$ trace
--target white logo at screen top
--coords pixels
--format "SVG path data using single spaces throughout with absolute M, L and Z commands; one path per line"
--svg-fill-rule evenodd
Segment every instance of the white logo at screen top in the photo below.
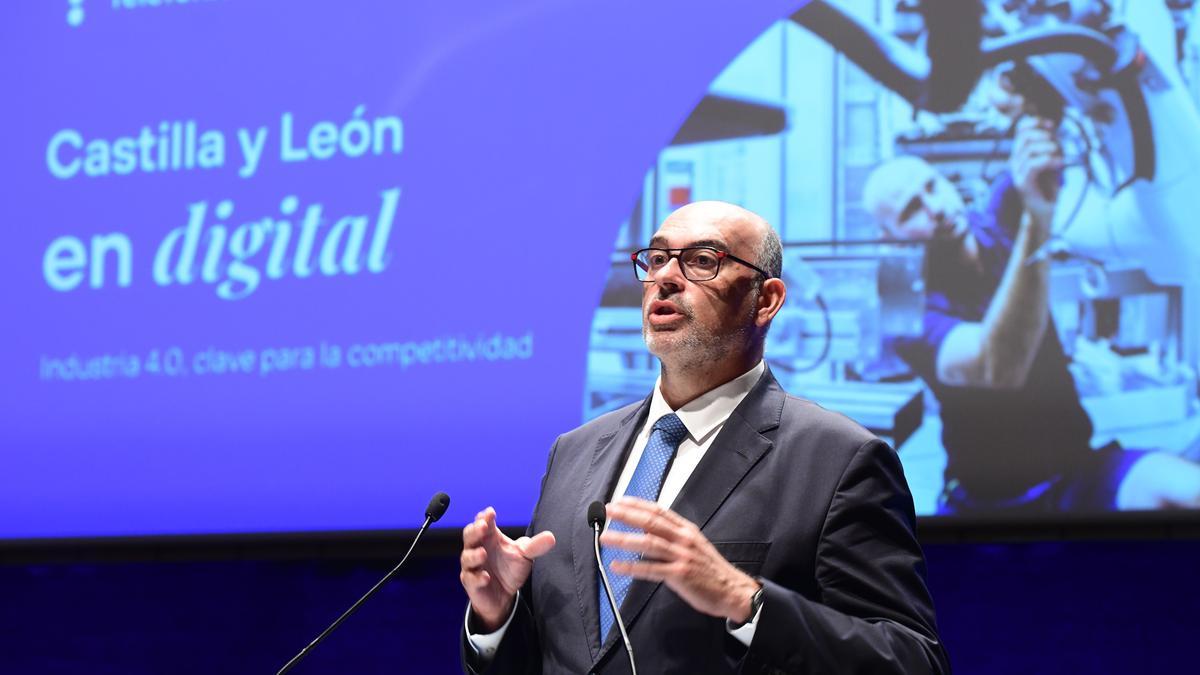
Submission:
M 81 25 L 84 19 L 83 0 L 68 0 L 69 8 L 67 12 L 66 19 L 68 26 L 77 27 Z

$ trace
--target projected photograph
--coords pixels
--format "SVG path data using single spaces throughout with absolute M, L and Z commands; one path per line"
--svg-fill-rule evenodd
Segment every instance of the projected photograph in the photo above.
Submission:
M 767 363 L 785 389 L 857 420 L 897 448 L 920 516 L 1017 517 L 1200 507 L 1200 409 L 1197 401 L 1200 235 L 1194 204 L 1200 188 L 1200 17 L 1192 2 L 985 2 L 978 32 L 957 31 L 954 44 L 928 43 L 931 24 L 971 25 L 963 16 L 920 14 L 914 1 L 815 1 L 770 26 L 723 69 L 645 175 L 613 246 L 609 274 L 591 325 L 583 414 L 586 420 L 643 398 L 656 381 L 658 365 L 641 344 L 641 288 L 629 261 L 669 213 L 688 202 L 711 199 L 733 202 L 763 215 L 782 233 L 788 302 L 771 326 Z
M 13 137 L 0 162 L 10 197 L 0 202 L 9 237 L 0 251 L 0 314 L 12 327 L 0 341 L 0 542 L 98 538 L 406 530 L 418 527 L 432 493 L 454 498 L 440 526 L 453 530 L 490 504 L 505 527 L 528 526 L 555 439 L 591 419 L 648 396 L 660 369 L 641 338 L 640 283 L 629 260 L 670 213 L 688 202 L 723 199 L 763 215 L 781 233 L 788 300 L 769 331 L 766 362 L 785 390 L 852 418 L 897 448 L 922 517 L 1049 517 L 1200 508 L 1200 228 L 1192 216 L 1200 185 L 1200 14 L 1193 0 L 941 3 L 906 0 L 841 0 L 683 3 L 608 13 L 569 3 L 475 4 L 446 11 L 371 0 L 357 13 L 329 3 L 139 3 L 13 3 L 0 26 L 0 57 L 20 66 L 0 70 L 0 89 L 22 103 L 4 113 Z M 137 76 L 93 57 L 137 45 Z M 233 61 L 212 58 L 211 44 L 252 45 Z

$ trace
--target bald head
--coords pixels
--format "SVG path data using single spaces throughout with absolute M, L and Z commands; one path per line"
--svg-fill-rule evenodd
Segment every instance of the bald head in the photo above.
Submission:
M 778 235 L 762 217 L 737 205 L 715 201 L 704 201 L 688 204 L 671 213 L 649 241 L 650 248 L 666 249 L 652 268 L 649 262 L 640 268 L 653 274 L 639 275 L 644 281 L 642 302 L 644 339 L 650 352 L 659 357 L 663 367 L 660 391 L 674 407 L 747 371 L 763 358 L 767 330 L 786 298 L 786 285 L 780 277 L 782 253 Z M 696 250 L 705 247 L 726 253 L 722 257 Z M 682 254 L 681 249 L 693 249 L 686 257 Z
M 658 235 L 668 235 L 673 231 L 695 231 L 712 230 L 720 233 L 720 238 L 713 241 L 724 241 L 730 252 L 753 262 L 774 278 L 780 278 L 782 271 L 782 248 L 780 239 L 776 231 L 764 218 L 749 210 L 731 203 L 713 200 L 689 203 L 675 211 L 663 223 Z
M 871 213 L 889 235 L 898 238 L 918 240 L 961 237 L 966 228 L 965 205 L 956 187 L 935 168 L 923 159 L 911 155 L 892 159 L 878 166 L 869 176 L 864 186 L 862 200 L 863 208 Z
M 749 227 L 766 228 L 770 227 L 761 216 L 740 206 L 728 202 L 713 200 L 691 202 L 676 210 L 667 218 L 667 222 L 680 219 L 702 219 L 710 221 L 720 221 L 745 222 Z
M 862 202 L 865 209 L 882 222 L 893 220 L 900 214 L 896 205 L 905 197 L 912 184 L 920 181 L 935 170 L 924 160 L 913 156 L 902 156 L 887 161 L 875 168 L 869 176 L 863 188 Z

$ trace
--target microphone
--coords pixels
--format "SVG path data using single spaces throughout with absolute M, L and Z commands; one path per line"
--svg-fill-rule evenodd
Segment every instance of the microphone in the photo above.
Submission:
M 637 671 L 632 646 L 604 568 L 599 543 L 600 529 L 606 518 L 606 512 L 604 504 L 599 501 L 593 501 L 589 506 L 587 512 L 587 520 L 594 533 L 594 552 L 604 590 L 629 658 L 632 675 L 637 675 Z
M 425 511 L 425 515 L 428 520 L 427 524 L 437 522 L 445 514 L 450 502 L 449 496 L 443 492 L 437 492 L 431 499 Z
M 594 528 L 604 523 L 606 519 L 606 510 L 604 504 L 599 501 L 593 501 L 589 506 L 587 512 L 587 517 L 589 526 Z
M 277 675 L 283 675 L 289 671 L 363 604 L 367 600 L 386 584 L 399 570 L 411 554 L 420 538 L 430 525 L 440 519 L 448 508 L 450 501 L 449 496 L 443 492 L 437 492 L 430 501 L 425 512 L 425 520 L 407 551 L 399 563 L 346 611 L 332 624 L 303 649 L 278 671 Z

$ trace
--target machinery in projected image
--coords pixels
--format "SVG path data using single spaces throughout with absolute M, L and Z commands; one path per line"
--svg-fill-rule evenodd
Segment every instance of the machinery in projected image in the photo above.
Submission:
M 1166 1 L 1094 2 L 927 0 L 815 0 L 760 35 L 711 84 L 705 104 L 697 107 L 648 173 L 636 207 L 619 231 L 609 280 L 592 328 L 583 417 L 590 418 L 646 396 L 659 372 L 641 339 L 640 286 L 629 269 L 628 252 L 644 246 L 659 223 L 684 202 L 716 198 L 752 208 L 777 226 L 783 239 L 789 299 L 772 325 L 765 358 L 785 389 L 857 420 L 899 450 L 919 513 L 936 513 L 949 455 L 943 441 L 942 403 L 896 345 L 923 337 L 926 317 L 926 242 L 889 240 L 861 197 L 867 176 L 881 163 L 899 154 L 922 157 L 957 188 L 968 210 L 985 212 L 1013 151 L 1016 107 L 1056 120 L 1065 162 L 1051 239 L 1034 257 L 1050 260 L 1049 305 L 1082 406 L 1093 423 L 1092 448 L 1112 442 L 1200 458 L 1196 367 L 1200 361 L 1199 230 L 1188 217 L 1189 196 L 1200 193 L 1200 115 L 1180 61 L 1200 74 L 1200 49 L 1190 48 L 1192 4 Z M 715 100 L 727 114 L 712 115 Z
M 808 242 L 787 244 L 784 253 L 784 278 L 791 296 L 773 323 L 765 355 L 776 377 L 788 388 L 849 416 L 897 446 L 903 444 L 920 425 L 925 407 L 921 388 L 918 383 L 889 381 L 900 372 L 885 346 L 889 339 L 920 335 L 924 308 L 923 249 L 919 244 L 881 240 L 858 242 Z
M 1200 233 L 1189 213 L 1195 195 L 1200 193 L 1200 115 L 1178 68 L 1176 28 L 1166 0 L 1049 2 L 1042 0 L 991 2 L 925 0 L 911 7 L 925 21 L 925 52 L 859 18 L 830 1 L 816 0 L 795 13 L 791 18 L 823 38 L 880 82 L 921 109 L 944 113 L 959 109 L 987 69 L 1012 63 L 1029 70 L 1038 89 L 1058 100 L 1038 102 L 1064 107 L 1086 119 L 1085 134 L 1094 142 L 1086 159 L 1090 181 L 1073 220 L 1058 232 L 1052 245 L 1058 255 L 1137 265 L 1157 284 L 1181 284 L 1200 275 Z
M 983 204 L 1010 151 L 1014 121 L 992 112 L 991 124 L 972 114 L 995 105 L 997 97 L 980 91 L 1002 88 L 1030 112 L 1059 121 L 1066 166 L 1052 236 L 1035 257 L 1052 259 L 1050 297 L 1056 325 L 1067 348 L 1082 404 L 1094 422 L 1096 444 L 1116 438 L 1128 446 L 1165 449 L 1197 458 L 1196 376 L 1200 235 L 1192 205 L 1200 189 L 1200 118 L 1195 97 L 1199 39 L 1194 3 L 1142 0 L 1125 2 L 1024 0 L 965 2 L 954 0 L 897 1 L 890 33 L 853 14 L 864 4 L 816 0 L 791 16 L 913 107 L 910 126 L 895 135 L 895 153 L 923 157 L 956 183 L 967 203 Z

